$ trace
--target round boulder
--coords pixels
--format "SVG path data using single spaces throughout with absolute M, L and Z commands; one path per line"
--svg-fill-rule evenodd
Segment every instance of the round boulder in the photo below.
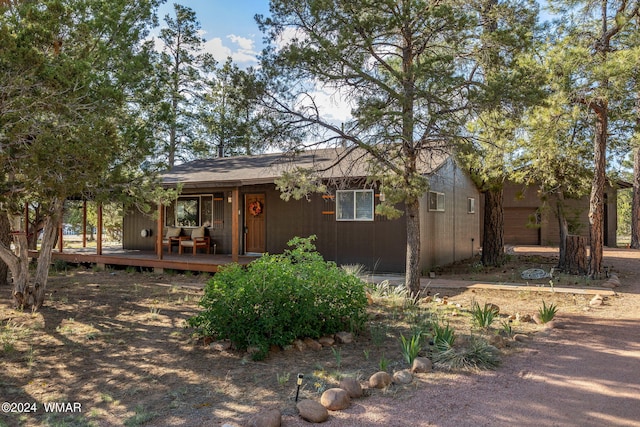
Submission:
M 248 425 L 250 427 L 281 427 L 281 412 L 277 409 L 272 409 L 263 411 L 255 415 L 249 420 Z
M 324 406 L 317 402 L 309 399 L 306 399 L 298 402 L 296 406 L 299 412 L 300 417 L 307 421 L 314 423 L 321 423 L 326 421 L 329 417 L 328 410 Z
M 378 388 L 380 389 L 388 387 L 392 382 L 392 377 L 386 372 L 382 371 L 374 374 L 370 377 L 369 382 L 369 387 L 374 388 Z
M 394 383 L 399 384 L 408 384 L 412 382 L 413 378 L 413 376 L 411 372 L 407 369 L 399 371 L 396 371 L 393 375 L 393 379 Z
M 322 394 L 320 402 L 323 406 L 329 410 L 334 411 L 342 410 L 348 408 L 350 405 L 350 398 L 348 392 L 340 388 L 332 388 L 327 390 Z
M 413 362 L 411 370 L 412 373 L 424 373 L 431 372 L 432 368 L 432 363 L 430 359 L 422 357 L 416 357 Z
M 361 386 L 359 382 L 355 378 L 349 377 L 345 377 L 339 382 L 339 387 L 347 392 L 350 398 L 358 398 L 363 395 L 363 391 Z

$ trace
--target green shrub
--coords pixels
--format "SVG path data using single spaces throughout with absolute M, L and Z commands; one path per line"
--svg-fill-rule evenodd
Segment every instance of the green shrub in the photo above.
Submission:
M 253 358 L 260 359 L 265 357 L 271 345 L 285 346 L 291 344 L 296 338 L 309 337 L 315 338 L 347 329 L 359 329 L 365 324 L 367 301 L 364 283 L 356 277 L 347 273 L 332 262 L 325 262 L 313 244 L 314 236 L 306 238 L 294 238 L 288 244 L 293 248 L 277 255 L 266 254 L 245 267 L 234 264 L 225 267 L 212 278 L 205 287 L 205 293 L 199 305 L 205 310 L 188 321 L 189 325 L 197 329 L 202 335 L 231 340 L 238 349 L 246 349 L 251 346 L 259 349 Z

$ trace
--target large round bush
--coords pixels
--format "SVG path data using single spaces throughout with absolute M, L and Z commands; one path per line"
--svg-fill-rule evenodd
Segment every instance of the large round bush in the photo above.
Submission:
M 263 359 L 271 345 L 285 346 L 291 344 L 296 338 L 309 337 L 315 338 L 343 330 L 358 330 L 366 320 L 367 301 L 364 282 L 356 276 L 349 274 L 332 262 L 325 261 L 315 249 L 313 242 L 315 235 L 307 238 L 294 238 L 289 243 L 290 249 L 279 255 L 266 254 L 245 267 L 234 264 L 225 267 L 212 278 L 205 288 L 205 293 L 200 303 L 204 310 L 188 322 L 202 335 L 231 340 L 238 349 L 245 349 L 251 346 L 260 349 L 253 357 Z

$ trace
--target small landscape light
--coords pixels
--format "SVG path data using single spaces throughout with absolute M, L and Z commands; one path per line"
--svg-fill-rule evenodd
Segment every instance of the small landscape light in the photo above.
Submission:
M 297 376 L 297 388 L 295 400 L 296 402 L 298 401 L 300 386 L 302 385 L 302 381 L 304 376 L 301 372 Z

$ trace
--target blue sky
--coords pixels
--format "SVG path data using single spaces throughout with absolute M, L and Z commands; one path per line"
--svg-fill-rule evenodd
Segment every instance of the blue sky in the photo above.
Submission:
M 253 17 L 257 14 L 269 15 L 269 0 L 188 0 L 174 1 L 170 0 L 159 9 L 158 15 L 162 26 L 166 14 L 173 16 L 173 4 L 177 3 L 190 8 L 195 11 L 203 31 L 203 36 L 206 41 L 205 49 L 212 54 L 219 63 L 225 62 L 227 57 L 231 56 L 236 64 L 241 67 L 257 65 L 256 57 L 262 49 L 262 35 Z

